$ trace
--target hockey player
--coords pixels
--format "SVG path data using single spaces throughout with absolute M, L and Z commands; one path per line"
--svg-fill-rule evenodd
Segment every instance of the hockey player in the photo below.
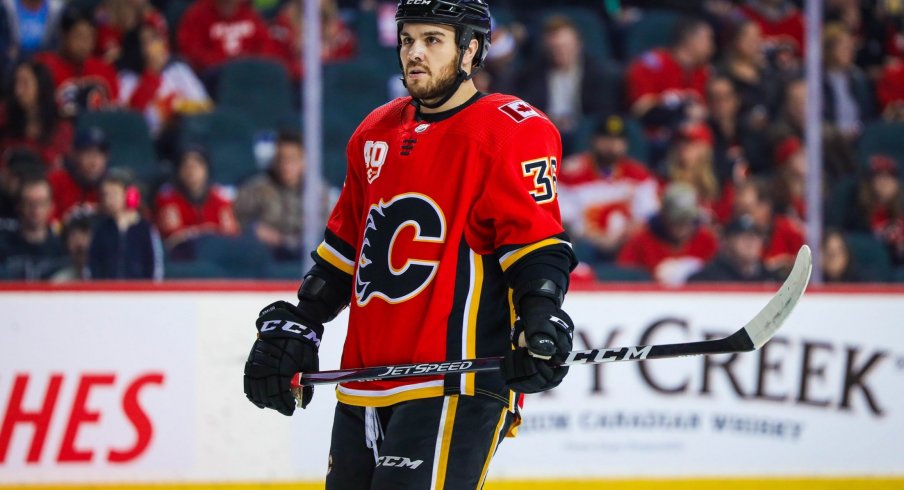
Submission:
M 278 301 L 263 309 L 256 323 L 259 333 L 245 368 L 245 392 L 253 404 L 291 415 L 295 407 L 289 384 L 293 373 L 318 370 L 318 349 L 325 324 L 350 304 L 349 325 L 341 362 L 343 368 L 462 359 L 481 356 L 505 356 L 501 372 L 339 384 L 326 489 L 481 489 L 495 448 L 516 422 L 520 394 L 548 390 L 560 384 L 568 369 L 556 364 L 572 348 L 572 323 L 561 307 L 575 259 L 561 225 L 556 193 L 556 173 L 562 150 L 559 133 L 544 114 L 523 101 L 507 95 L 479 93 L 470 78 L 488 55 L 491 16 L 485 0 L 401 0 L 397 10 L 399 60 L 410 97 L 396 99 L 369 114 L 347 143 L 347 181 L 327 225 L 324 241 L 313 254 L 316 265 L 307 273 L 298 293 L 298 305 Z M 311 401 L 313 389 L 303 390 L 302 406 Z

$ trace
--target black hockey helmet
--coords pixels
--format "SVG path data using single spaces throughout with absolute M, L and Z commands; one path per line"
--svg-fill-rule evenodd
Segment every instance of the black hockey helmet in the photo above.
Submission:
M 399 31 L 405 22 L 420 23 L 444 24 L 456 28 L 457 42 L 460 51 L 466 50 L 472 38 L 476 38 L 480 44 L 475 59 L 474 66 L 482 67 L 490 47 L 491 27 L 491 19 L 489 7 L 486 0 L 400 0 L 397 9 L 396 20 Z

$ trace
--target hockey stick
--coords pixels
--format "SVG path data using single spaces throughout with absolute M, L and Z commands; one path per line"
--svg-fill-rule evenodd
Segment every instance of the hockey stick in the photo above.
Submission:
M 695 342 L 574 351 L 570 353 L 562 365 L 589 364 L 669 358 L 688 356 L 746 352 L 758 349 L 771 339 L 790 314 L 803 294 L 808 284 L 811 270 L 811 251 L 805 244 L 799 251 L 792 270 L 780 289 L 760 312 L 741 329 L 724 338 Z M 430 363 L 397 365 L 301 373 L 297 373 L 291 380 L 292 390 L 298 398 L 301 386 L 361 381 L 381 380 L 419 376 L 455 374 L 500 370 L 502 356 Z

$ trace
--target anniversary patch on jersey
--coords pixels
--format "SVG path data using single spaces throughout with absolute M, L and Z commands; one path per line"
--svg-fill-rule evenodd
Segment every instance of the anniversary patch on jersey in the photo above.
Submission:
M 427 196 L 414 193 L 406 193 L 395 197 L 388 202 L 372 205 L 368 213 L 355 281 L 355 293 L 357 304 L 364 307 L 374 296 L 391 303 L 401 303 L 418 295 L 432 280 L 435 275 L 439 261 L 416 257 L 418 249 L 410 244 L 421 243 L 441 243 L 445 241 L 446 227 L 444 216 L 438 206 Z M 409 227 L 413 228 L 414 235 L 409 244 L 400 245 L 397 241 L 404 230 Z M 396 268 L 393 264 L 403 263 L 402 267 Z
M 532 117 L 538 117 L 541 115 L 531 106 L 522 100 L 518 100 L 499 107 L 499 110 L 506 114 L 518 123 L 520 123 Z
M 383 141 L 366 141 L 364 148 L 364 158 L 366 169 L 368 182 L 373 183 L 379 176 L 388 155 L 389 147 L 387 143 Z

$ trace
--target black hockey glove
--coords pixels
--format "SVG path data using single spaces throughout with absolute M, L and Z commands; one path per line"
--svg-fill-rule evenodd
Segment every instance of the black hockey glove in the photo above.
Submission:
M 512 339 L 515 349 L 507 353 L 502 364 L 502 373 L 509 388 L 519 393 L 536 393 L 551 389 L 559 385 L 568 371 L 568 367 L 559 364 L 565 360 L 573 345 L 572 339 L 574 326 L 570 317 L 548 298 L 526 298 L 522 302 L 521 312 L 514 326 Z
M 244 375 L 244 391 L 249 400 L 260 408 L 270 408 L 290 417 L 293 413 L 296 405 L 290 386 L 291 379 L 295 373 L 315 371 L 319 369 L 318 350 L 324 327 L 321 323 L 310 320 L 303 310 L 285 301 L 278 301 L 264 308 L 257 319 L 258 338 L 253 346 L 245 366 Z M 305 386 L 302 392 L 302 408 L 306 407 L 313 397 L 313 386 Z

